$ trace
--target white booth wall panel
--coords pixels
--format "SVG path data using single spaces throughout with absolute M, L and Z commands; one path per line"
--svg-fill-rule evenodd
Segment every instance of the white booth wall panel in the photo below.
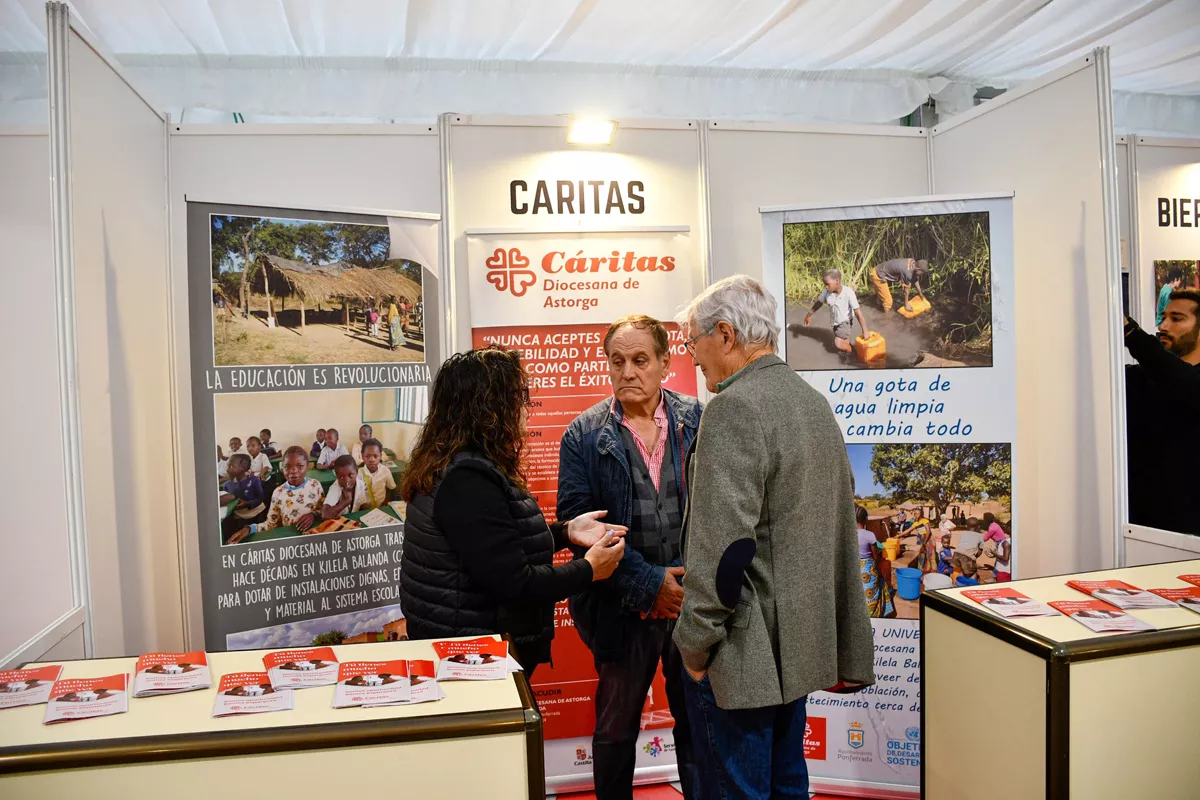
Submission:
M 315 210 L 339 208 L 441 213 L 441 175 L 437 129 L 426 126 L 322 125 L 265 125 L 171 125 L 171 267 L 174 273 L 178 392 L 183 515 L 189 522 L 197 519 L 193 449 L 190 362 L 187 295 L 187 219 L 185 198 L 196 201 L 273 206 Z M 199 553 L 194 524 L 189 523 L 185 546 L 189 647 L 203 647 Z
M 573 148 L 566 144 L 566 127 L 477 124 L 451 125 L 452 230 L 457 302 L 454 314 L 458 350 L 470 349 L 471 325 L 465 230 L 476 228 L 518 228 L 532 230 L 582 230 L 603 226 L 688 226 L 693 258 L 693 285 L 696 293 L 703 287 L 702 244 L 704 229 L 700 198 L 699 134 L 694 123 L 663 123 L 677 127 L 659 128 L 619 127 L 612 146 L 600 148 Z M 553 192 L 555 180 L 605 180 L 623 184 L 635 179 L 644 182 L 644 213 L 599 215 L 513 214 L 510 207 L 509 182 L 519 179 L 529 184 L 528 202 L 532 205 L 536 180 L 547 180 Z
M 70 145 L 79 385 L 86 528 L 96 656 L 117 655 L 183 646 L 174 478 L 177 454 L 171 446 L 172 415 L 169 364 L 168 325 L 165 124 L 83 39 L 71 30 L 69 42 Z
M 1138 140 L 1136 153 L 1138 194 L 1139 280 L 1140 300 L 1136 315 L 1141 326 L 1148 330 L 1155 330 L 1156 294 L 1154 260 L 1200 260 L 1200 227 L 1159 226 L 1157 198 L 1200 198 L 1200 140 L 1181 140 L 1174 142 L 1142 138 Z
M 714 280 L 741 273 L 762 279 L 762 225 L 759 207 L 814 202 L 862 201 L 922 195 L 928 193 L 928 148 L 925 136 L 846 133 L 795 132 L 760 130 L 728 130 L 718 127 L 708 130 L 708 180 L 712 246 L 711 260 Z
M 1016 330 L 1019 463 L 1013 465 L 1019 501 L 1015 509 L 1020 577 L 1070 573 L 1113 566 L 1113 537 L 1118 526 L 1113 505 L 1113 415 L 1124 411 L 1114 407 L 1114 356 L 1109 347 L 1109 310 L 1096 69 L 1094 64 L 1010 101 L 985 109 L 981 114 L 943 132 L 935 128 L 933 143 L 935 186 L 939 194 L 1015 191 Z
M 24 520 L 13 519 L 0 530 L 0 595 L 0 662 L 74 608 L 65 499 L 65 479 L 59 389 L 55 281 L 52 245 L 49 141 L 47 132 L 0 128 L 0 262 L 9 302 L 0 319 L 0 335 L 8 344 L 4 357 L 5 371 L 18 390 L 6 392 L 3 401 L 7 452 L 29 456 L 28 465 L 6 460 L 2 481 L 8 498 L 33 516 Z M 28 658 L 37 658 L 41 653 L 27 653 Z

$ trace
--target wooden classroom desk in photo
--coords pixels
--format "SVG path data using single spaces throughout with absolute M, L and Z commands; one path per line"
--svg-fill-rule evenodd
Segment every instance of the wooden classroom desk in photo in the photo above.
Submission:
M 1058 799 L 1092 800 L 1140 798 L 1192 800 L 1200 796 L 1200 693 L 1193 688 L 1200 673 L 1200 614 L 1181 607 L 1127 610 L 1156 630 L 1131 633 L 1096 633 L 1067 616 L 1003 618 L 961 594 L 967 589 L 926 591 L 921 598 L 922 787 L 925 800 Z M 1200 560 L 1010 582 L 970 588 L 1011 588 L 1038 602 L 1093 600 L 1066 585 L 1068 580 L 1121 580 L 1143 590 L 1190 587 L 1177 576 L 1200 573 Z
M 524 675 L 516 674 L 499 681 L 442 682 L 445 698 L 436 702 L 375 708 L 331 708 L 334 686 L 294 689 L 294 710 L 217 718 L 211 716 L 221 674 L 264 670 L 262 658 L 269 650 L 208 653 L 212 689 L 130 700 L 128 713 L 50 725 L 43 724 L 45 704 L 0 711 L 0 796 L 6 800 L 100 798 L 118 800 L 154 796 L 183 800 L 263 800 L 280 797 L 429 797 L 545 798 L 542 721 Z M 339 660 L 435 659 L 430 641 L 403 641 L 334 646 Z M 125 671 L 132 678 L 136 658 L 63 661 L 62 678 L 100 677 Z
M 306 535 L 291 525 L 264 530 L 249 535 L 237 544 L 241 544 L 295 537 Z M 399 521 L 403 521 L 390 505 L 383 505 L 378 509 Z M 368 511 L 357 512 L 342 514 L 343 517 L 359 521 Z M 346 532 L 364 531 L 370 528 L 356 528 Z M 318 516 L 314 527 L 321 524 L 322 520 Z

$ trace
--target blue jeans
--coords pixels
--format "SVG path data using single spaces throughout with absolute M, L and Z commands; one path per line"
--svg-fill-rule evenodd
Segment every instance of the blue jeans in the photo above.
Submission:
M 804 738 L 806 727 L 806 697 L 785 705 L 754 709 L 728 710 L 718 708 L 708 676 L 698 683 L 686 671 L 683 677 L 692 734 L 692 756 L 700 771 L 698 798 L 704 800 L 762 799 L 786 797 L 808 798 L 808 771 L 804 756 Z

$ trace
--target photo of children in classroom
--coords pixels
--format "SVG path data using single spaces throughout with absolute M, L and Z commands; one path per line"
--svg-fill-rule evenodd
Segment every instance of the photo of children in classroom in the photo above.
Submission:
M 393 256 L 389 226 L 302 219 L 215 215 L 210 216 L 214 357 L 214 365 L 336 364 L 374 362 L 421 362 L 426 359 L 422 264 Z
M 859 550 L 865 600 L 872 617 L 918 619 L 921 588 L 935 589 L 1012 581 L 1011 444 L 964 444 L 850 444 L 847 448 L 854 476 Z
M 992 319 L 990 225 L 987 212 L 787 223 L 783 227 L 784 275 L 787 331 L 784 339 L 786 362 L 800 371 L 878 368 L 924 368 L 983 367 L 992 365 Z
M 327 533 L 401 524 L 406 510 L 397 490 L 408 454 L 419 432 L 428 400 L 427 387 L 220 394 L 215 397 L 215 427 L 217 434 L 216 480 L 222 545 L 236 545 L 304 535 Z

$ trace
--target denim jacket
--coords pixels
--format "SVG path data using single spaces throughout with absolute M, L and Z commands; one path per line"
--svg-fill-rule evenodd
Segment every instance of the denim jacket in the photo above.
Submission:
M 620 434 L 619 409 L 614 409 L 614 399 L 609 397 L 587 410 L 571 423 L 561 441 L 556 516 L 567 521 L 584 512 L 604 509 L 608 512 L 603 521 L 626 526 L 630 525 L 633 502 L 633 481 L 629 459 Z M 651 612 L 667 567 L 649 563 L 638 551 L 628 548 L 614 575 L 571 599 L 571 611 L 582 638 L 600 662 L 621 655 L 624 625 L 640 621 L 640 614 Z M 685 508 L 687 485 L 684 473 L 685 457 L 698 432 L 702 406 L 698 399 L 663 389 L 673 463 Z M 681 558 L 671 565 L 682 565 Z

